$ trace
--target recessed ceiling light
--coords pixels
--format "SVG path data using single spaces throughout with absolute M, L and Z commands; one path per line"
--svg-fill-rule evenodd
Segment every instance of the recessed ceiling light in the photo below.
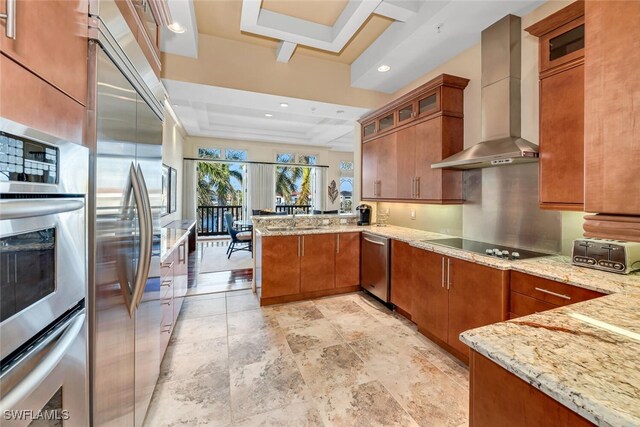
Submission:
M 273 115 L 269 113 L 265 113 L 265 117 L 273 117 Z
M 384 64 L 380 66 L 379 66 L 377 70 L 383 73 L 388 71 L 392 68 L 388 65 Z
M 181 24 L 177 22 L 173 22 L 172 24 L 168 25 L 168 29 L 173 32 L 179 34 L 181 34 L 185 32 L 186 30 Z
M 289 105 L 290 104 L 286 103 L 282 102 L 284 103 L 280 103 L 280 106 L 284 108 L 288 107 Z

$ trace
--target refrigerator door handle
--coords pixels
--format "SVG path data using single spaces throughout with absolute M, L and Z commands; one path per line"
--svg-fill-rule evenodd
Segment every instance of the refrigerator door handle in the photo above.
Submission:
M 9 391 L 4 396 L 0 401 L 0 412 L 3 413 L 14 408 L 36 389 L 37 389 L 56 367 L 66 354 L 80 332 L 85 320 L 85 309 L 75 314 L 72 318 L 68 319 L 64 324 L 59 326 L 45 339 L 32 349 L 26 357 L 16 361 L 14 366 L 8 368 L 5 373 L 0 379 L 9 382 L 9 378 L 13 369 L 24 362 L 38 356 L 43 351 L 48 348 L 50 343 L 60 336 L 57 342 L 38 363 L 36 367 L 32 370 Z
M 137 214 L 139 225 L 139 252 L 138 263 L 131 294 L 127 296 L 128 292 L 124 292 L 128 311 L 132 317 L 137 307 L 137 301 L 141 297 L 146 285 L 146 280 L 147 276 L 143 274 L 147 264 L 146 256 L 150 256 L 150 249 L 149 244 L 146 208 L 140 183 L 134 164 L 132 162 L 129 175 L 131 186 L 133 193 L 136 206 Z
M 142 221 L 142 216 L 139 215 L 141 219 L 141 238 L 139 264 L 138 274 L 136 277 L 136 285 L 134 288 L 133 303 L 133 310 L 137 309 L 143 297 L 151 262 L 153 238 L 153 231 L 152 214 L 148 192 L 143 172 L 138 164 L 136 176 L 138 182 L 141 198 L 142 210 L 138 210 L 144 214 L 144 221 Z M 145 227 L 145 232 L 142 234 L 142 227 Z

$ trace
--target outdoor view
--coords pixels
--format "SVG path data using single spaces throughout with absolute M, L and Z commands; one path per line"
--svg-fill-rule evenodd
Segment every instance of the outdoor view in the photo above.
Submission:
M 313 187 L 315 183 L 315 168 L 299 166 L 276 166 L 276 177 L 275 181 L 276 201 L 276 205 L 289 207 L 293 205 L 298 207 L 306 212 L 313 206 Z M 296 163 L 296 155 L 287 153 L 280 153 L 276 155 L 276 163 Z M 315 165 L 317 160 L 316 156 L 304 155 L 299 155 L 297 163 L 302 164 Z
M 199 222 L 202 234 L 207 235 L 226 234 L 226 228 L 223 223 L 223 217 L 224 211 L 228 210 L 232 212 L 235 218 L 243 218 L 243 208 L 245 199 L 244 186 L 246 178 L 246 165 L 242 163 L 210 162 L 197 162 L 197 193 Z M 223 150 L 214 148 L 200 149 L 198 153 L 200 158 L 215 160 L 245 161 L 248 153 L 244 150 L 237 150 L 225 149 L 223 158 Z

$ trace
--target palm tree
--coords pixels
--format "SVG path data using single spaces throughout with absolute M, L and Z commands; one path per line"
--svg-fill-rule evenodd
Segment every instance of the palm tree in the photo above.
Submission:
M 311 168 L 305 167 L 306 168 L 299 168 L 302 169 L 302 179 L 300 191 L 299 196 L 297 200 L 297 205 L 310 205 L 311 201 Z
M 276 180 L 275 184 L 276 190 L 276 195 L 283 197 L 286 204 L 290 204 L 292 194 L 296 191 L 297 187 L 296 182 L 301 178 L 303 173 L 301 167 L 278 166 L 276 169 Z
M 198 205 L 208 205 L 214 201 L 219 205 L 226 205 L 228 200 L 233 204 L 239 204 L 238 195 L 233 185 L 232 178 L 242 184 L 243 178 L 241 171 L 230 169 L 230 165 L 227 163 L 199 162 L 197 166 L 198 186 Z

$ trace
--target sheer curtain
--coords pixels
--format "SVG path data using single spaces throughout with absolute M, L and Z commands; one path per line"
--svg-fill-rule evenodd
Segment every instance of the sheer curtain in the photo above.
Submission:
M 328 183 L 327 182 L 327 168 L 319 167 L 315 167 L 315 181 L 313 198 L 314 204 L 313 209 L 325 211 L 326 210 L 327 202 Z
M 183 177 L 183 188 L 182 217 L 186 219 L 193 219 L 197 218 L 197 175 L 196 171 L 197 165 L 197 161 L 188 160 L 184 160 Z
M 269 164 L 254 164 L 252 163 L 247 165 L 247 198 L 248 216 L 252 215 L 253 210 L 275 209 L 275 165 Z

